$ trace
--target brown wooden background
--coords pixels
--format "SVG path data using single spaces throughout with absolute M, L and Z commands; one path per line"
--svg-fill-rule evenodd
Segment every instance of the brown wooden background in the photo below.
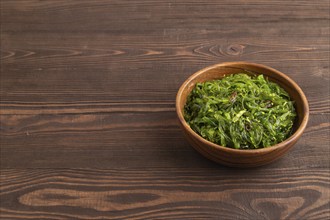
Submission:
M 218 1 L 167 1 L 143 0 L 119 1 L 97 0 L 93 1 L 55 0 L 42 1 L 34 0 L 1 0 L 1 197 L 1 219 L 194 219 L 330 219 L 329 88 L 329 1 L 268 1 L 264 0 Z M 311 111 L 310 121 L 304 135 L 292 151 L 279 161 L 264 167 L 246 170 L 227 168 L 209 161 L 194 151 L 184 139 L 178 125 L 175 112 L 175 95 L 180 85 L 189 75 L 206 66 L 226 61 L 250 61 L 269 65 L 287 74 L 301 86 L 308 98 Z

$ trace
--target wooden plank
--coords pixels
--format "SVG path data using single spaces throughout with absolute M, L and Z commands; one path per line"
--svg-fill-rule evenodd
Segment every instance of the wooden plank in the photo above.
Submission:
M 168 112 L 114 113 L 99 114 L 39 115 L 1 115 L 1 122 L 2 131 L 1 136 L 1 145 L 2 167 L 11 168 L 50 168 L 91 167 L 104 168 L 139 167 L 143 168 L 150 167 L 209 167 L 214 165 L 195 152 L 184 139 L 177 122 L 176 115 L 172 110 Z M 310 120 L 309 126 L 301 139 L 290 153 L 273 166 L 310 168 L 310 166 L 329 167 L 329 158 L 324 156 L 329 154 L 329 114 L 324 115 L 313 115 Z
M 225 168 L 209 168 L 205 169 L 197 168 L 193 169 L 143 169 L 48 169 L 4 169 L 1 174 L 1 184 L 0 188 L 2 201 L 1 216 L 7 219 L 102 219 L 191 219 L 219 218 L 238 219 L 324 219 L 328 217 L 330 177 L 328 169 L 317 169 L 303 170 L 296 168 L 241 170 Z
M 190 75 L 198 70 L 214 63 L 210 62 L 201 64 L 183 60 L 182 56 L 178 56 L 176 61 L 169 65 L 164 63 L 157 63 L 153 65 L 145 61 L 140 64 L 126 64 L 121 65 L 103 64 L 92 61 L 88 58 L 84 61 L 71 60 L 63 56 L 62 60 L 69 63 L 64 66 L 58 66 L 58 62 L 40 58 L 30 61 L 14 62 L 10 64 L 2 63 L 4 69 L 1 73 L 3 79 L 1 83 L 1 108 L 2 114 L 25 114 L 74 113 L 109 112 L 120 103 L 131 104 L 136 107 L 158 108 L 162 106 L 166 109 L 173 107 L 176 93 L 182 82 Z M 299 61 L 291 61 L 286 58 L 287 64 L 280 61 L 270 64 L 262 62 L 282 71 L 295 80 L 303 89 L 310 103 L 311 113 L 329 113 L 329 79 L 328 62 L 314 61 L 303 63 L 303 59 Z M 268 53 L 279 57 L 281 53 L 273 49 Z M 325 56 L 321 53 L 316 55 L 329 60 L 329 53 Z M 79 63 L 91 63 L 86 66 L 81 67 Z M 250 61 L 256 62 L 251 55 Z M 297 52 L 292 56 L 297 56 L 301 52 Z M 43 67 L 35 67 L 36 63 Z M 316 52 L 308 56 L 313 57 Z M 16 68 L 17 64 L 22 68 Z M 225 59 L 221 61 L 229 61 Z M 46 69 L 43 65 L 47 65 Z
M 294 22 L 303 20 L 305 26 L 321 21 L 326 22 L 325 18 L 329 18 L 328 7 L 328 1 L 324 0 L 315 2 L 303 1 L 274 1 L 270 2 L 260 1 L 215 1 L 211 2 L 189 1 L 172 2 L 166 1 L 157 2 L 153 1 L 112 1 L 100 0 L 91 2 L 61 1 L 50 1 L 43 3 L 35 0 L 31 1 L 21 1 L 20 4 L 8 0 L 2 2 L 2 7 L 6 9 L 2 11 L 3 16 L 2 21 L 6 24 L 2 31 L 36 31 L 41 32 L 45 31 L 60 32 L 81 31 L 85 32 L 100 31 L 106 32 L 107 31 L 115 32 L 124 30 L 133 35 L 142 31 L 148 30 L 152 32 L 160 29 L 158 28 L 178 28 L 183 27 L 187 29 L 202 27 L 209 29 L 221 28 L 223 24 L 227 24 L 227 26 L 238 23 L 245 25 L 259 27 L 265 23 L 269 26 L 285 28 L 290 33 L 294 33 L 299 27 L 292 29 L 290 25 Z M 307 35 L 312 35 L 315 33 L 310 33 Z M 259 32 L 256 28 L 254 31 Z

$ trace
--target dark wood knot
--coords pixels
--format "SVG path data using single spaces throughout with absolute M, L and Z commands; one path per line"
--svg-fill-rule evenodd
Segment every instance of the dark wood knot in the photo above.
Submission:
M 226 49 L 226 53 L 229 55 L 233 56 L 237 56 L 243 54 L 244 47 L 243 45 L 235 44 L 231 44 L 233 45 L 229 45 Z

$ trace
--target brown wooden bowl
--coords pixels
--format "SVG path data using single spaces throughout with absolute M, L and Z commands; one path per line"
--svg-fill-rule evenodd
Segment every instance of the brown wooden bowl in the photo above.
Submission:
M 215 65 L 208 67 L 197 72 L 191 76 L 183 83 L 178 92 L 176 98 L 176 111 L 183 131 L 186 138 L 195 149 L 207 158 L 224 165 L 235 167 L 256 167 L 270 163 L 282 157 L 297 141 L 301 136 L 307 124 L 309 116 L 309 108 L 307 100 L 301 88 L 291 79 L 286 75 L 275 69 L 259 64 L 244 62 L 229 62 Z M 185 120 L 183 114 L 183 110 L 187 97 L 198 82 L 203 82 L 222 78 L 226 75 L 238 73 L 243 71 L 252 73 L 250 74 L 264 74 L 269 80 L 278 84 L 289 93 L 291 99 L 295 101 L 295 106 L 297 113 L 297 118 L 293 127 L 293 134 L 284 141 L 273 146 L 259 149 L 247 149 L 247 150 L 228 148 L 211 142 L 203 138 L 192 130 Z

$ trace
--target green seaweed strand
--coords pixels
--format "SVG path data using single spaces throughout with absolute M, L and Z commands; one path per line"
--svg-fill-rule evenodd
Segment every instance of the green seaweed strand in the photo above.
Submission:
M 262 75 L 254 76 L 250 76 L 245 73 L 239 73 L 227 76 L 220 80 L 215 80 L 197 84 L 188 97 L 184 110 L 184 115 L 185 119 L 192 129 L 204 138 L 214 143 L 224 146 L 239 149 L 253 149 L 271 146 L 283 141 L 291 134 L 293 124 L 296 114 L 293 102 L 286 91 L 275 83 L 269 81 Z

